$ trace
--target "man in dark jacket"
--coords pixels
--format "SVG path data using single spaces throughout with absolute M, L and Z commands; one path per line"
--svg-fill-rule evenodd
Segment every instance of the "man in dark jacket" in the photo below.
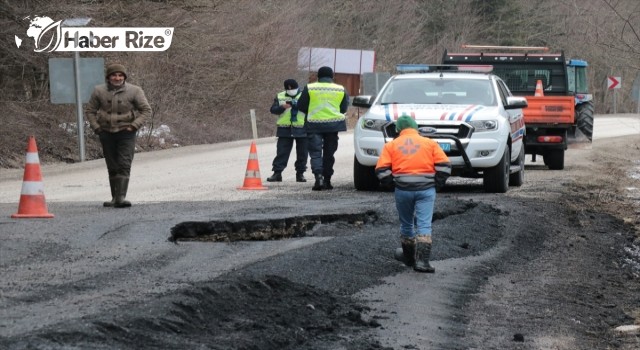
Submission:
M 119 208 L 130 207 L 131 203 L 125 199 L 128 187 L 132 162 L 134 155 L 137 131 L 151 115 L 152 110 L 141 87 L 126 82 L 127 76 L 125 67 L 120 64 L 112 64 L 106 67 L 106 83 L 95 87 L 90 99 L 85 109 L 85 113 L 92 129 L 99 136 L 102 146 L 109 177 L 112 199 L 102 204 L 106 207 L 114 207 Z
M 297 182 L 305 182 L 304 173 L 307 168 L 307 159 L 308 155 L 307 144 L 307 136 L 305 128 L 305 115 L 298 110 L 297 102 L 301 94 L 298 84 L 294 79 L 288 79 L 284 81 L 284 91 L 278 93 L 270 109 L 271 113 L 279 116 L 276 122 L 277 126 L 276 137 L 278 137 L 277 144 L 277 153 L 272 164 L 273 175 L 266 180 L 270 182 L 282 182 L 282 171 L 286 168 L 290 154 L 295 140 L 296 146 L 296 159 L 295 166 Z
M 349 95 L 343 86 L 333 82 L 333 71 L 330 67 L 322 66 L 317 73 L 318 81 L 307 85 L 304 89 L 298 102 L 298 107 L 301 112 L 305 113 L 307 118 L 306 129 L 309 136 L 308 145 L 311 167 L 315 180 L 312 190 L 316 191 L 333 189 L 330 179 L 334 172 L 333 168 L 335 161 L 334 155 L 338 147 L 338 132 L 347 130 L 345 114 L 349 104 Z

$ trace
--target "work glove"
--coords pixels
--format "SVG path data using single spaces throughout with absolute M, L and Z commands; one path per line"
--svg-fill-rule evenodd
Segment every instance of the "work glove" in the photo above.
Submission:
M 439 172 L 436 172 L 434 180 L 435 182 L 435 187 L 438 192 L 445 186 L 447 178 L 448 178 L 448 174 Z
M 394 176 L 387 176 L 380 179 L 380 184 L 384 186 L 391 186 L 394 184 L 393 177 Z

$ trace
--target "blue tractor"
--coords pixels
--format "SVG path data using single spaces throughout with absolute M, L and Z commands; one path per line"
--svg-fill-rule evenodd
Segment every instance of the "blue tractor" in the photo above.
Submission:
M 594 107 L 592 94 L 589 93 L 587 75 L 587 69 L 588 65 L 586 61 L 577 59 L 569 59 L 566 66 L 567 71 L 568 89 L 569 93 L 573 94 L 575 99 L 575 118 L 576 124 L 573 129 L 574 137 L 577 137 L 576 130 L 578 130 L 591 141 L 593 132 L 593 123 Z

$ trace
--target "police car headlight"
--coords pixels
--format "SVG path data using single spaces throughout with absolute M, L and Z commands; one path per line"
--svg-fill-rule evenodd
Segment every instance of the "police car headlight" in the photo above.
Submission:
M 383 126 L 388 122 L 386 120 L 370 119 L 363 119 L 362 124 L 362 128 L 371 130 L 382 131 Z
M 474 127 L 476 132 L 495 130 L 498 128 L 498 122 L 495 120 L 483 120 L 479 121 L 472 121 L 468 122 L 470 125 Z

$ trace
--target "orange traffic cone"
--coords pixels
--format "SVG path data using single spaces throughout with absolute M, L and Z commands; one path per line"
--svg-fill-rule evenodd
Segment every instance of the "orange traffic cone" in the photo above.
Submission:
M 533 96 L 544 96 L 542 82 L 541 80 L 537 80 L 536 85 L 535 91 L 535 95 Z
M 238 189 L 245 190 L 265 190 L 269 188 L 262 186 L 256 147 L 255 141 L 251 143 L 251 144 L 249 157 L 246 170 L 244 182 L 242 187 L 238 187 Z
M 25 169 L 18 213 L 12 215 L 11 218 L 54 218 L 53 214 L 48 213 L 47 206 L 45 200 L 44 191 L 38 153 L 35 138 L 30 135 L 26 155 Z

